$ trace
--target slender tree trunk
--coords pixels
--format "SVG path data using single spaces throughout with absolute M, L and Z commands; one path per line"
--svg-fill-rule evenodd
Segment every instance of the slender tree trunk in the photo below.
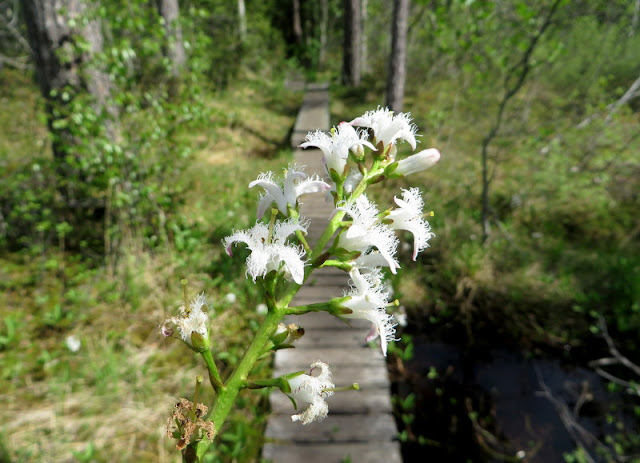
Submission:
M 368 13 L 368 0 L 361 0 L 361 13 L 362 17 L 361 40 L 361 74 L 367 74 L 369 70 L 368 59 L 368 46 L 367 35 Z
M 634 9 L 631 24 L 629 33 L 629 37 L 633 37 L 637 32 L 640 18 L 640 0 L 636 0 L 634 4 Z
M 246 21 L 246 9 L 244 0 L 238 0 L 238 18 L 239 36 L 241 41 L 244 42 L 246 39 L 247 30 Z
M 293 32 L 295 41 L 297 45 L 301 44 L 303 40 L 303 36 L 302 27 L 300 5 L 300 0 L 293 0 L 293 19 L 292 17 L 293 25 Z
M 171 77 L 169 85 L 169 93 L 172 98 L 180 92 L 180 77 L 186 63 L 186 55 L 183 42 L 182 30 L 179 21 L 179 5 L 178 0 L 157 0 L 157 6 L 159 14 L 163 18 L 166 37 L 168 42 L 166 50 L 166 54 L 171 64 Z
M 328 25 L 328 13 L 329 7 L 328 0 L 321 0 L 320 7 L 320 11 L 321 15 L 320 20 L 320 32 L 319 30 L 320 47 L 318 61 L 318 65 L 321 70 L 326 62 L 326 49 L 327 45 Z
M 392 29 L 391 50 L 389 61 L 387 80 L 387 99 L 386 104 L 392 110 L 398 112 L 403 110 L 404 89 L 406 77 L 407 32 L 408 28 L 408 19 L 410 4 L 410 0 L 394 0 L 394 7 Z
M 86 21 L 86 2 L 82 0 L 21 0 L 31 48 L 36 67 L 36 76 L 47 106 L 48 124 L 53 137 L 52 145 L 54 157 L 58 159 L 64 159 L 73 152 L 77 141 L 65 120 L 68 115 L 64 110 L 76 95 L 87 91 L 91 96 L 97 113 L 107 112 L 113 119 L 116 115 L 115 107 L 110 102 L 111 87 L 108 77 L 97 65 L 86 66 L 92 55 L 102 51 L 103 41 L 99 23 L 95 21 Z M 76 42 L 78 36 L 83 39 L 90 45 L 91 53 L 84 51 Z
M 344 19 L 345 17 L 344 30 L 343 63 L 342 81 L 344 85 L 357 86 L 360 84 L 361 74 L 361 59 L 360 61 L 362 26 L 361 7 L 360 0 L 344 0 Z

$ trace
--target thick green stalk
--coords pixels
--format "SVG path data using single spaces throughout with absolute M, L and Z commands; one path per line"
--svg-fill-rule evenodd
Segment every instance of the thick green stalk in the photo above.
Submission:
M 282 317 L 282 312 L 276 307 L 270 310 L 250 345 L 247 349 L 242 359 L 233 373 L 219 393 L 208 419 L 212 421 L 217 432 L 220 432 L 227 417 L 234 404 L 239 391 L 243 388 L 250 372 L 276 328 Z

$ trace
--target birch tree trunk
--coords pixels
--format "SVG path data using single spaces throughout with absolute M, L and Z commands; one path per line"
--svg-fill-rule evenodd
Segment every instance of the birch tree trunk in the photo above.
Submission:
M 361 37 L 361 54 L 360 58 L 361 62 L 361 74 L 367 74 L 369 70 L 368 57 L 367 25 L 368 23 L 368 0 L 361 0 L 361 14 L 362 18 Z
M 93 19 L 86 22 L 86 0 L 21 0 L 29 41 L 36 67 L 36 75 L 42 93 L 46 101 L 49 128 L 53 139 L 52 143 L 54 158 L 63 159 L 73 152 L 77 140 L 64 119 L 69 115 L 60 109 L 67 107 L 76 95 L 86 92 L 90 94 L 95 111 L 99 115 L 105 112 L 114 120 L 116 116 L 115 107 L 110 103 L 111 87 L 108 76 L 96 65 L 86 66 L 93 54 L 102 52 L 103 40 L 99 23 Z M 90 52 L 77 44 L 79 37 L 89 44 Z M 113 129 L 107 127 L 108 132 Z
M 179 7 L 178 0 L 157 0 L 158 12 L 163 19 L 166 36 L 168 43 L 166 50 L 167 56 L 171 63 L 171 73 L 172 77 L 176 82 L 182 72 L 186 63 L 186 56 L 183 41 L 182 30 L 179 21 Z
M 362 21 L 360 0 L 344 0 L 344 17 L 345 21 L 344 26 L 343 59 L 342 80 L 343 84 L 351 86 L 359 86 L 361 78 L 361 61 L 360 57 L 361 49 Z
M 241 41 L 245 43 L 247 31 L 246 20 L 246 8 L 244 0 L 238 0 L 238 18 L 239 36 Z
M 633 37 L 637 32 L 638 30 L 638 26 L 640 18 L 640 0 L 636 0 L 634 4 L 634 9 L 631 24 L 629 33 L 629 37 Z
M 292 17 L 293 25 L 293 32 L 295 41 L 297 45 L 302 44 L 303 38 L 300 5 L 300 0 L 293 0 L 293 19 Z
M 403 106 L 404 90 L 406 75 L 407 32 L 408 28 L 408 17 L 410 5 L 410 0 L 394 0 L 394 7 L 392 27 L 392 39 L 387 78 L 387 99 L 386 103 L 389 108 L 396 112 L 402 111 Z
M 320 10 L 321 15 L 320 20 L 320 32 L 319 30 L 320 47 L 318 61 L 318 65 L 320 69 L 323 69 L 326 62 L 326 53 L 328 30 L 328 19 L 329 7 L 328 0 L 321 0 L 320 5 Z

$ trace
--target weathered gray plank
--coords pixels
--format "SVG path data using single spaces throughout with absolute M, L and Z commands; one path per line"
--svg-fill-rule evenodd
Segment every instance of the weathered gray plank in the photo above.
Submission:
M 298 147 L 304 140 L 309 131 L 314 131 L 319 128 L 326 131 L 329 127 L 328 96 L 328 86 L 325 84 L 315 86 L 307 86 L 304 99 L 296 120 L 291 138 L 291 147 Z
M 266 437 L 280 440 L 305 443 L 343 442 L 389 441 L 396 435 L 396 424 L 390 414 L 381 413 L 381 414 L 351 415 L 329 415 L 325 420 L 307 425 L 292 421 L 289 415 L 275 415 L 271 417 L 266 429 Z
M 321 287 L 332 286 L 344 289 L 348 288 L 349 275 L 345 272 L 329 274 L 318 274 L 314 272 L 310 276 L 303 287 L 303 288 L 310 287 Z
M 342 288 L 338 287 L 332 288 L 312 286 L 311 285 L 307 286 L 305 284 L 300 290 L 298 294 L 307 298 L 311 298 L 318 299 L 319 302 L 325 302 L 329 299 L 335 297 L 342 297 L 344 292 Z
M 299 349 L 307 348 L 316 349 L 330 347 L 337 347 L 350 348 L 354 346 L 359 346 L 366 347 L 365 339 L 368 329 L 359 330 L 355 329 L 343 330 L 345 329 L 305 329 L 305 333 L 303 337 L 295 341 L 294 345 Z
M 369 330 L 371 323 L 366 320 L 360 319 L 342 319 L 324 312 L 313 312 L 311 313 L 291 316 L 287 318 L 287 323 L 294 323 L 310 331 L 317 329 L 335 329 L 339 330 L 344 329 L 364 329 Z M 291 306 L 304 305 L 316 302 L 326 302 L 313 299 L 308 299 L 302 296 L 293 300 Z
M 374 443 L 345 443 L 329 445 L 323 444 L 301 445 L 279 445 L 267 444 L 264 449 L 263 457 L 276 463 L 318 463 L 342 463 L 346 461 L 353 463 L 401 463 L 399 444 L 395 442 Z
M 339 392 L 326 399 L 330 410 L 330 416 L 345 414 L 362 414 L 391 413 L 392 409 L 388 390 L 385 388 L 369 388 L 364 390 Z M 289 398 L 279 391 L 277 391 L 270 397 L 272 413 L 290 416 L 299 412 L 294 410 L 293 405 Z
M 389 382 L 386 368 L 382 368 L 379 364 L 378 366 L 368 366 L 344 368 L 340 367 L 332 369 L 332 379 L 336 386 L 347 386 L 357 382 L 360 386 L 361 390 L 380 389 L 389 389 Z M 309 371 L 309 364 L 305 365 L 289 365 L 278 368 L 274 371 L 274 376 L 279 376 L 297 371 Z M 342 392 L 333 395 L 340 396 Z M 282 395 L 278 390 L 276 393 Z M 358 396 L 350 396 L 356 398 Z
M 274 363 L 274 367 L 278 369 L 282 367 L 294 365 L 306 369 L 312 363 L 319 359 L 328 364 L 335 370 L 339 367 L 380 366 L 385 367 L 383 358 L 379 349 L 368 348 L 359 348 L 355 345 L 352 349 L 339 348 L 299 349 L 287 349 L 279 351 Z

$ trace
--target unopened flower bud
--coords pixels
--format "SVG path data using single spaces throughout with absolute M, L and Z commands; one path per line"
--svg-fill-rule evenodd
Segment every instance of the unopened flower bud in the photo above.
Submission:
M 365 157 L 365 154 L 363 145 L 359 144 L 352 147 L 351 150 L 352 153 L 357 162 L 363 162 Z
M 420 152 L 398 162 L 398 166 L 393 173 L 397 176 L 405 176 L 428 169 L 437 163 L 440 158 L 439 150 L 431 148 Z
M 290 338 L 290 342 L 292 342 L 302 337 L 305 333 L 305 332 L 304 328 L 298 326 L 298 325 L 292 323 L 287 326 L 289 333 Z
M 204 336 L 196 331 L 192 331 L 190 338 L 191 342 L 190 344 L 193 350 L 200 353 L 204 352 L 210 348 L 209 336 Z

